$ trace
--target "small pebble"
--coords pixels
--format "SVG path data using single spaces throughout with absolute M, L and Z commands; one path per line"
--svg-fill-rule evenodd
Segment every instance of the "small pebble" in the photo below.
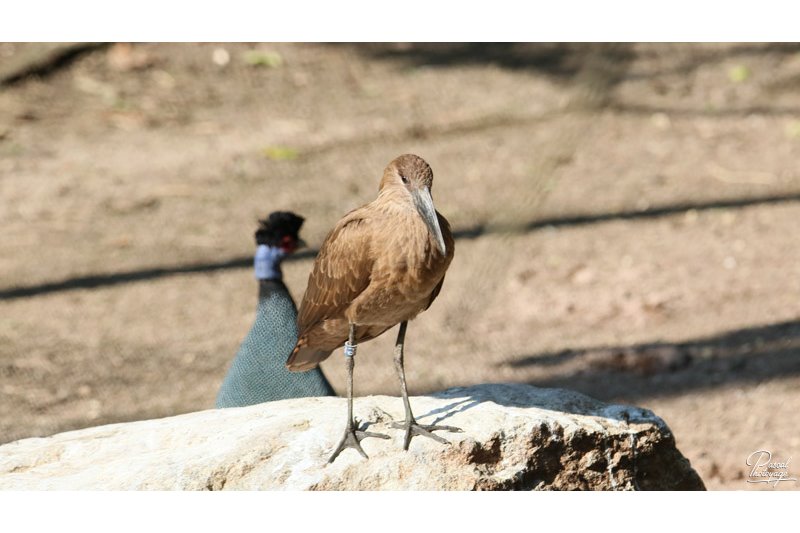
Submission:
M 223 67 L 229 64 L 230 60 L 230 55 L 228 51 L 224 48 L 215 48 L 212 54 L 212 60 L 217 66 Z

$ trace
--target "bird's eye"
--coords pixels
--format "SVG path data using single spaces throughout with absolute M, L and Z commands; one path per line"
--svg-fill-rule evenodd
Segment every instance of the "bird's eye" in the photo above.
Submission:
M 401 174 L 401 178 L 404 184 L 408 184 L 409 183 L 409 179 L 406 176 L 402 175 Z

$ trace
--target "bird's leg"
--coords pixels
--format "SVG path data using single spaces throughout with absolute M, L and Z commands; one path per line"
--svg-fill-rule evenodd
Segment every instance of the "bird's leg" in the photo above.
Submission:
M 394 352 L 394 362 L 398 375 L 400 381 L 404 404 L 405 412 L 405 421 L 398 423 L 393 423 L 392 427 L 405 430 L 404 445 L 404 450 L 408 450 L 411 439 L 415 435 L 419 435 L 431 438 L 441 443 L 449 444 L 448 441 L 432 432 L 436 430 L 444 430 L 454 432 L 461 432 L 461 429 L 453 426 L 423 425 L 418 424 L 413 415 L 408 397 L 407 389 L 404 370 L 404 339 L 407 326 L 407 321 L 403 321 L 400 326 Z
M 360 440 L 369 437 L 374 437 L 388 439 L 389 436 L 381 434 L 359 430 L 356 422 L 353 416 L 353 377 L 354 361 L 357 346 L 355 343 L 355 324 L 350 324 L 349 338 L 345 345 L 345 362 L 348 376 L 347 387 L 348 400 L 347 417 L 347 423 L 344 434 L 328 462 L 332 463 L 345 448 L 355 448 L 364 458 L 368 458 L 360 444 Z

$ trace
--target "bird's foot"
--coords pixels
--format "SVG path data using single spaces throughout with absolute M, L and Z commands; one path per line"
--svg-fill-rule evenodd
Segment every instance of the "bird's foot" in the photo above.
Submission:
M 417 435 L 427 437 L 443 444 L 451 444 L 447 440 L 433 433 L 438 430 L 460 433 L 464 430 L 457 427 L 450 426 L 430 425 L 419 425 L 413 417 L 402 422 L 394 422 L 390 425 L 396 429 L 405 429 L 404 446 L 404 450 L 408 450 L 411 439 Z
M 389 435 L 365 431 L 359 427 L 355 421 L 347 425 L 343 436 L 330 458 L 328 462 L 332 464 L 343 450 L 349 448 L 354 448 L 367 460 L 368 456 L 360 445 L 361 440 L 371 437 L 385 439 L 389 439 Z M 366 426 L 361 427 L 366 428 Z

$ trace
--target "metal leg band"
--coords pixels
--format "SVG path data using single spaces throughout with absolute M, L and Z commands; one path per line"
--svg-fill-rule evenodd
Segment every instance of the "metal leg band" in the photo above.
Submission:
M 353 344 L 351 344 L 349 340 L 345 342 L 344 349 L 344 355 L 347 357 L 355 357 L 357 350 L 357 345 Z

